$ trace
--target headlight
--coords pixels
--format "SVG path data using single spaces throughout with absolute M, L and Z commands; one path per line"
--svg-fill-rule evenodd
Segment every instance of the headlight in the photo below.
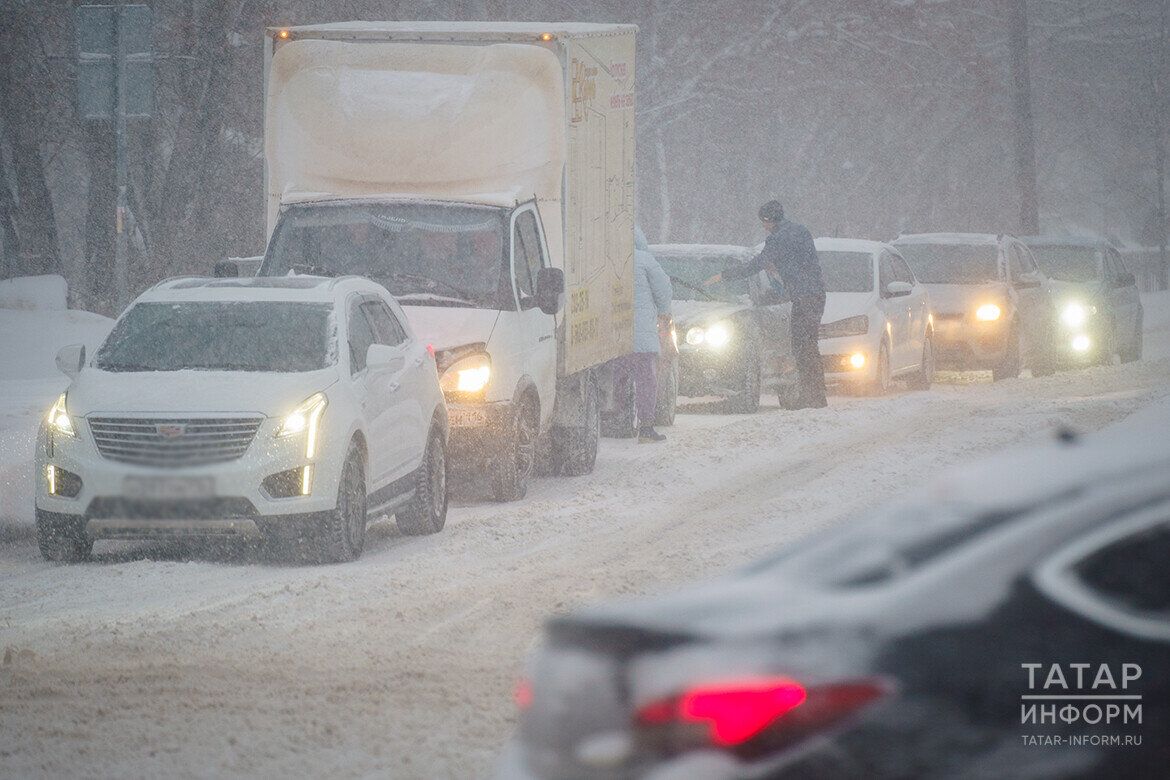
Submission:
M 46 423 L 50 430 L 56 433 L 71 437 L 75 437 L 76 433 L 66 409 L 66 393 L 62 393 L 53 405 L 49 411 L 46 419 Z
M 702 344 L 705 338 L 705 332 L 703 328 L 697 327 L 690 327 L 687 332 L 685 338 L 687 345 L 697 346 Z
M 719 349 L 727 345 L 731 339 L 731 329 L 727 323 L 719 322 L 707 328 L 705 335 L 705 341 L 712 348 Z
M 864 353 L 858 352 L 852 354 L 849 358 L 850 365 L 856 369 L 860 369 L 864 367 L 866 363 L 866 357 Z
M 978 307 L 975 313 L 976 319 L 980 321 L 994 321 L 999 319 L 1002 314 L 1001 307 L 993 303 L 988 303 Z
M 440 380 L 440 388 L 445 393 L 474 394 L 482 392 L 489 383 L 491 375 L 490 359 L 487 354 L 480 353 L 458 360 L 445 370 Z
M 310 459 L 314 457 L 318 442 L 319 422 L 328 402 L 324 393 L 318 392 L 307 399 L 285 417 L 276 433 L 277 438 L 283 438 L 306 433 L 305 457 Z
M 1072 349 L 1077 352 L 1086 352 L 1091 348 L 1092 344 L 1091 340 L 1088 335 L 1081 334 L 1073 338 L 1071 344 Z
M 1067 327 L 1074 328 L 1082 326 L 1085 324 L 1089 316 L 1096 314 L 1096 307 L 1082 304 L 1078 302 L 1070 302 L 1064 306 L 1060 314 L 1060 322 Z
M 818 331 L 818 338 L 823 339 L 863 335 L 867 333 L 869 329 L 868 317 L 864 315 L 859 315 L 820 325 Z

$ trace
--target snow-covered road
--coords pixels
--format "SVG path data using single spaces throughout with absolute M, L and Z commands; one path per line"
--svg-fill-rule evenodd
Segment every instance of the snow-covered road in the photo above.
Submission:
M 485 773 L 513 724 L 512 683 L 544 617 L 591 600 L 639 593 L 724 570 L 909 490 L 922 478 L 968 458 L 1048 435 L 1058 425 L 1095 430 L 1170 392 L 1170 296 L 1147 298 L 1147 359 L 1139 363 L 993 384 L 956 379 L 923 393 L 900 392 L 884 399 L 834 398 L 826 410 L 786 413 L 771 405 L 754 416 L 684 413 L 663 447 L 605 440 L 595 473 L 576 479 L 539 479 L 521 503 L 498 505 L 465 498 L 454 505 L 445 530 L 435 537 L 401 538 L 390 521 L 372 527 L 365 556 L 357 563 L 327 567 L 280 566 L 239 548 L 100 545 L 87 566 L 54 566 L 41 562 L 27 518 L 0 519 L 0 776 L 117 775 L 382 775 L 426 778 L 475 776 Z

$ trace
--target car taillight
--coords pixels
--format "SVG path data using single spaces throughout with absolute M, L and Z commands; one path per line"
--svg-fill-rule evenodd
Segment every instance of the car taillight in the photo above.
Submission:
M 809 687 L 785 676 L 721 681 L 692 687 L 674 696 L 650 702 L 639 708 L 635 716 L 635 729 L 645 748 L 673 753 L 693 749 L 712 747 L 753 754 L 775 750 L 834 725 L 886 693 L 891 687 L 881 680 L 860 680 Z

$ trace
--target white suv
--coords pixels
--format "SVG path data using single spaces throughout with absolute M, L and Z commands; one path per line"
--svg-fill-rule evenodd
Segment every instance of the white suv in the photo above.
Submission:
M 74 380 L 48 413 L 38 435 L 36 509 L 38 543 L 46 560 L 76 561 L 88 557 L 95 539 L 236 535 L 308 542 L 319 561 L 344 561 L 361 556 L 368 518 L 392 513 L 404 534 L 432 533 L 443 528 L 447 507 L 447 416 L 434 362 L 427 347 L 415 338 L 400 308 L 383 287 L 356 277 L 330 279 L 306 276 L 263 279 L 181 279 L 164 281 L 142 295 L 125 311 L 90 363 L 81 346 L 64 347 L 57 356 L 58 366 Z

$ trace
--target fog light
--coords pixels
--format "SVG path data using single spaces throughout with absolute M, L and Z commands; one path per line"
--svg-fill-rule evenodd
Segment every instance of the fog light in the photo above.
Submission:
M 271 498 L 278 499 L 294 497 L 300 495 L 307 495 L 305 488 L 310 483 L 309 466 L 291 469 L 270 475 L 263 480 L 262 486 L 265 493 Z
M 51 464 L 46 467 L 47 490 L 50 495 L 68 498 L 75 498 L 81 491 L 83 484 L 81 479 L 78 475 Z
M 1081 334 L 1073 338 L 1071 344 L 1073 350 L 1077 352 L 1087 352 L 1092 346 L 1090 338 L 1086 335 Z
M 866 363 L 866 356 L 862 353 L 858 352 L 851 355 L 849 359 L 850 365 L 855 369 L 860 369 L 864 367 Z

